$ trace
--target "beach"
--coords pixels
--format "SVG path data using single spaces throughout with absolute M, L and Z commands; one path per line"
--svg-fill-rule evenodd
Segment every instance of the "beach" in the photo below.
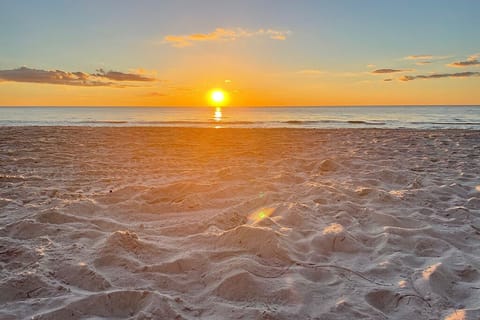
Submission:
M 480 130 L 220 128 L 115 127 L 23 127 L 0 127 L 0 319 L 443 319 L 447 320 L 480 319 Z

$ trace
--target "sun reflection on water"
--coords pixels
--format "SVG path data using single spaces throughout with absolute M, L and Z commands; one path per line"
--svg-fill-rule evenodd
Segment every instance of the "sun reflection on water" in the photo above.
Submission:
M 216 107 L 214 115 L 214 120 L 217 121 L 217 122 L 222 120 L 222 111 L 220 107 Z

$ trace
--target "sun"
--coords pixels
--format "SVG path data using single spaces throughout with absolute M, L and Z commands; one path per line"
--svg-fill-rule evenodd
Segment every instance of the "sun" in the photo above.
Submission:
M 225 97 L 224 93 L 222 91 L 216 90 L 217 91 L 213 91 L 211 95 L 212 101 L 217 102 L 215 103 L 220 103 L 224 101 Z
M 226 94 L 223 90 L 219 89 L 212 89 L 209 94 L 209 98 L 210 102 L 214 105 L 220 106 L 225 104 L 227 99 L 227 95 Z

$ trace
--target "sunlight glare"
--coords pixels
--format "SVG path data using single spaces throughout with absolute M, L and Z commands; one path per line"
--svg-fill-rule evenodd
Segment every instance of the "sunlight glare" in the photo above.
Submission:
M 459 309 L 457 310 L 456 310 L 452 313 L 446 317 L 445 318 L 444 320 L 465 320 L 467 315 L 466 316 L 466 311 L 463 309 Z
M 227 96 L 226 92 L 220 89 L 214 89 L 210 91 L 208 96 L 210 103 L 217 106 L 221 106 L 226 104 L 227 100 Z
M 343 226 L 337 223 L 333 223 L 328 226 L 324 228 L 323 233 L 324 235 L 329 234 L 338 234 L 342 232 L 343 232 L 344 229 Z
M 220 107 L 217 107 L 214 114 L 214 120 L 217 121 L 217 122 L 222 120 L 222 112 Z
M 221 91 L 214 91 L 212 94 L 212 99 L 213 101 L 218 103 L 223 102 L 224 98 L 224 93 Z
M 426 268 L 422 273 L 423 279 L 425 280 L 429 280 L 431 275 L 433 274 L 442 263 L 440 262 L 437 263 L 432 265 Z

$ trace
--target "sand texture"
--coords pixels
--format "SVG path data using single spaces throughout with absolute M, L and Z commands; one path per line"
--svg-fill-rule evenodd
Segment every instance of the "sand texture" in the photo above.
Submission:
M 2 127 L 0 131 L 0 319 L 375 319 L 480 319 L 480 132 L 455 130 L 416 131 L 412 130 L 345 129 L 339 130 L 39 127 Z

